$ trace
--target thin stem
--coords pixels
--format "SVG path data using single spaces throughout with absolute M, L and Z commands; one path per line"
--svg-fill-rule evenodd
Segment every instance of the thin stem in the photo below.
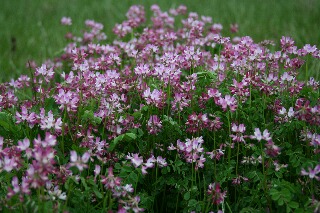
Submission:
M 238 164 L 239 160 L 239 156 L 240 146 L 240 142 L 238 142 L 237 153 L 237 157 L 236 170 L 236 174 L 238 177 L 238 166 L 239 162 Z
M 168 104 L 167 111 L 167 115 L 169 118 L 170 104 L 171 90 L 170 81 L 170 77 L 169 80 L 167 88 L 167 94 Z
M 178 205 L 179 198 L 179 194 L 178 193 L 177 197 L 175 209 L 175 213 L 177 213 Z
M 308 58 L 309 58 L 307 55 L 306 64 L 306 69 L 305 78 L 305 82 L 309 81 L 308 80 Z
M 229 135 L 228 133 L 229 138 L 229 142 L 228 157 L 228 164 L 230 167 L 231 150 L 231 136 L 230 138 L 231 133 L 231 129 L 230 116 L 230 110 L 227 114 L 228 123 Z
M 63 122 L 62 131 L 61 149 L 61 150 L 64 155 L 64 150 L 65 152 L 64 147 L 65 132 L 66 121 L 67 113 L 66 107 L 64 110 Z

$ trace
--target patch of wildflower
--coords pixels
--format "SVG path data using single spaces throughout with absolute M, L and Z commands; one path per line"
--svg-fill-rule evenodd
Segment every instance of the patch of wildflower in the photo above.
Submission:
M 236 36 L 239 27 L 235 22 L 230 25 L 231 38 L 222 36 L 225 28 L 211 18 L 189 11 L 182 5 L 165 12 L 156 5 L 151 6 L 151 21 L 147 22 L 145 7 L 135 5 L 130 8 L 124 21 L 113 28 L 115 39 L 110 43 L 103 31 L 103 24 L 87 19 L 83 33 L 80 37 L 69 31 L 65 37 L 68 42 L 60 55 L 39 65 L 32 60 L 26 64 L 32 76 L 23 75 L 0 85 L 0 211 L 25 211 L 24 206 L 46 211 L 47 206 L 53 206 L 54 211 L 79 211 L 83 203 L 92 210 L 126 212 L 157 211 L 212 212 L 220 207 L 235 212 L 249 208 L 253 211 L 309 211 L 320 208 L 315 198 L 310 206 L 307 198 L 319 197 L 319 164 L 320 145 L 319 126 L 320 122 L 319 81 L 305 74 L 308 70 L 308 60 L 320 58 L 320 52 L 316 46 L 307 44 L 299 48 L 291 37 L 281 37 L 279 51 L 273 41 L 267 40 L 257 43 L 249 36 Z M 72 26 L 72 18 L 64 17 L 59 21 L 70 30 Z M 252 186 L 260 186 L 263 190 L 257 190 Z M 230 192 L 222 190 L 221 185 Z

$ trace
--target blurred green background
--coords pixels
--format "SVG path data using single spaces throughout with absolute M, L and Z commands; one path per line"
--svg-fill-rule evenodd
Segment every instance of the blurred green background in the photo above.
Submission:
M 29 73 L 25 66 L 26 62 L 31 59 L 39 63 L 58 54 L 66 44 L 64 35 L 68 30 L 80 36 L 86 19 L 92 19 L 105 25 L 104 31 L 110 42 L 114 37 L 112 30 L 114 24 L 122 22 L 128 9 L 131 5 L 138 4 L 144 5 L 147 13 L 150 18 L 150 5 L 157 3 L 161 8 L 163 12 L 171 8 L 183 4 L 187 6 L 188 12 L 193 11 L 200 15 L 211 16 L 214 23 L 220 23 L 224 25 L 223 35 L 229 36 L 229 27 L 231 23 L 239 23 L 239 36 L 249 35 L 257 42 L 267 39 L 273 40 L 278 44 L 282 35 L 291 36 L 296 42 L 299 48 L 308 43 L 320 47 L 320 0 L 197 0 L 187 0 L 183 1 L 173 0 L 151 1 L 117 0 L 70 0 L 66 1 L 52 0 L 0 0 L 0 78 L 0 82 L 6 81 L 21 74 Z M 315 60 L 310 60 L 309 72 L 319 80 L 320 62 Z M 72 18 L 73 26 L 60 26 L 60 20 L 64 15 Z

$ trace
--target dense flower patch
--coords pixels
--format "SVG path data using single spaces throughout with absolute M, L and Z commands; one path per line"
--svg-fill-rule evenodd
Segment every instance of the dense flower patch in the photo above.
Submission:
M 33 62 L 27 63 L 30 74 L 0 85 L 0 211 L 102 212 L 260 212 L 310 212 L 319 210 L 320 136 L 319 132 L 320 116 L 319 82 L 309 77 L 305 61 L 312 58 L 320 59 L 320 50 L 308 44 L 299 49 L 290 37 L 282 37 L 277 51 L 272 41 L 254 42 L 249 36 L 228 38 L 221 35 L 222 25 L 212 22 L 211 18 L 188 12 L 184 5 L 164 13 L 158 6 L 154 5 L 150 24 L 147 23 L 143 6 L 132 6 L 127 13 L 127 20 L 115 26 L 113 30 L 118 38 L 110 42 L 103 32 L 103 25 L 90 20 L 86 21 L 86 29 L 80 38 L 69 32 L 65 35 L 69 42 L 61 55 L 38 66 Z M 72 19 L 64 17 L 60 23 L 72 26 Z M 233 23 L 230 29 L 235 34 L 239 27 Z

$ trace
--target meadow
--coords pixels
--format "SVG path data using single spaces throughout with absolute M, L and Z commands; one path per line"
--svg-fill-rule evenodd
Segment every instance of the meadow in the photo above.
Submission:
M 136 4 L 140 4 L 149 9 L 152 4 L 157 3 L 163 10 L 167 10 L 180 4 L 180 1 L 136 1 L 124 0 L 120 3 L 109 0 L 88 1 L 82 0 L 59 1 L 49 0 L 44 1 L 38 0 L 25 1 L 20 0 L 2 1 L 0 12 L 0 24 L 1 28 L 0 35 L 0 55 L 2 56 L 0 60 L 0 69 L 2 74 L 0 77 L 0 82 L 7 81 L 14 77 L 27 72 L 25 65 L 28 60 L 34 60 L 40 63 L 48 58 L 56 56 L 64 47 L 66 43 L 61 37 L 65 32 L 66 29 L 61 28 L 59 21 L 64 15 L 73 18 L 72 30 L 79 31 L 82 29 L 84 21 L 88 19 L 92 19 L 104 25 L 104 31 L 107 35 L 109 40 L 113 40 L 112 28 L 116 23 L 120 23 L 125 18 L 125 14 L 131 5 Z M 230 36 L 229 25 L 236 22 L 239 26 L 239 36 L 249 35 L 257 42 L 267 39 L 274 40 L 278 46 L 281 36 L 290 36 L 296 41 L 298 46 L 308 43 L 315 45 L 319 45 L 320 39 L 318 20 L 320 20 L 320 14 L 318 8 L 320 8 L 320 2 L 316 0 L 272 0 L 268 1 L 258 0 L 230 0 L 223 2 L 216 0 L 202 0 L 201 3 L 192 0 L 182 1 L 190 10 L 200 14 L 212 17 L 214 23 L 221 23 L 224 27 L 223 32 L 225 36 Z M 315 61 L 311 61 L 312 70 L 320 70 L 320 63 Z M 319 80 L 319 72 L 314 71 L 313 75 Z M 150 11 L 146 11 L 149 16 L 151 15 Z
M 125 1 L 121 4 L 110 1 L 72 1 L 55 5 L 54 1 L 5 2 L 0 18 L 3 42 L 1 65 L 2 77 L 0 87 L 0 212 L 244 212 L 318 212 L 320 208 L 320 131 L 319 44 L 319 33 L 315 31 L 319 15 L 317 11 L 318 1 L 298 1 L 232 1 L 222 4 L 218 1 L 186 1 L 184 5 L 169 1 L 158 3 Z

